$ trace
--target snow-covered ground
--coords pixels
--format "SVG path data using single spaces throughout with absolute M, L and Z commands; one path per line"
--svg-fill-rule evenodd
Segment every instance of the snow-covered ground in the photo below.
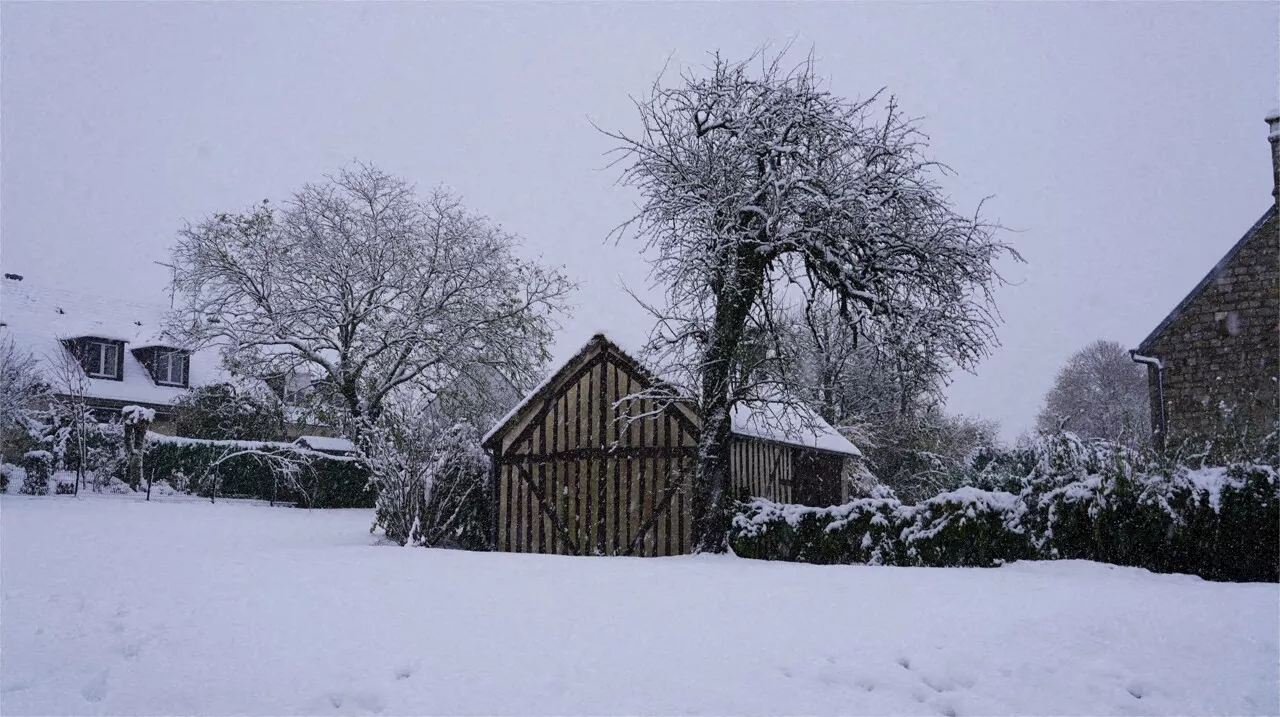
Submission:
M 724 558 L 614 559 L 463 553 L 388 546 L 369 533 L 370 511 L 308 511 L 234 502 L 207 503 L 175 498 L 146 503 L 127 496 L 0 497 L 0 713 L 6 714 L 833 714 L 971 715 L 976 714 L 1280 714 L 1280 591 L 1271 584 L 1221 584 L 1084 562 L 1024 563 L 993 570 L 804 566 Z

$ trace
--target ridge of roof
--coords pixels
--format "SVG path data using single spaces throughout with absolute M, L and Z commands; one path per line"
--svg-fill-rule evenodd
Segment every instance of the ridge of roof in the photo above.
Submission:
M 1273 203 L 1262 215 L 1191 290 L 1137 347 L 1136 351 L 1141 354 L 1146 352 L 1150 346 L 1182 313 L 1188 306 L 1240 251 L 1261 229 L 1268 221 L 1277 215 L 1277 205 Z

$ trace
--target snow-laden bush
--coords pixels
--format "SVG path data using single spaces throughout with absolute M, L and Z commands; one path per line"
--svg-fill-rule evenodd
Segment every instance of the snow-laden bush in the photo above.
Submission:
M 1022 558 L 1085 559 L 1147 568 L 1154 571 L 1192 573 L 1209 579 L 1243 581 L 1280 581 L 1280 473 L 1274 465 L 1246 463 L 1196 468 L 1146 464 L 1134 451 L 1102 441 L 1083 441 L 1068 433 L 1043 437 L 992 476 L 991 483 L 1013 489 L 1002 491 L 966 487 L 908 506 L 893 500 L 859 499 L 845 505 L 820 509 L 758 501 L 740 504 L 733 526 L 733 547 L 741 556 L 818 563 L 855 563 L 942 566 L 985 566 Z M 1009 472 L 1012 464 L 1022 475 Z
M 899 511 L 907 522 L 899 535 L 906 554 L 904 564 L 985 567 L 1034 556 L 1035 550 L 1032 539 L 1023 522 L 1027 507 L 1013 494 L 1000 491 L 983 491 L 969 486 L 934 497 L 915 506 L 904 506 Z
M 23 457 L 22 467 L 26 473 L 20 493 L 30 495 L 46 495 L 49 491 L 49 481 L 53 471 L 53 456 L 49 451 L 38 450 L 26 452 Z
M 8 463 L 0 463 L 0 493 L 8 492 L 10 483 L 15 483 L 22 484 L 25 477 L 25 473 L 22 468 L 16 465 Z
M 482 452 L 476 431 L 467 423 L 458 423 L 443 429 L 432 425 L 429 416 L 421 420 L 401 421 L 395 425 L 385 425 L 367 429 L 362 442 L 362 459 L 370 468 L 370 485 L 376 488 L 377 500 L 374 528 L 381 527 L 388 538 L 404 545 L 489 550 L 489 502 L 487 492 L 488 457 Z
M 918 505 L 905 505 L 894 499 L 863 498 L 840 506 L 821 508 L 779 504 L 759 499 L 743 506 L 733 520 L 733 546 L 736 553 L 746 557 L 826 564 L 849 563 L 932 566 L 993 566 L 1034 555 L 1031 539 L 1021 522 L 1026 508 L 1013 494 L 964 488 L 937 496 Z

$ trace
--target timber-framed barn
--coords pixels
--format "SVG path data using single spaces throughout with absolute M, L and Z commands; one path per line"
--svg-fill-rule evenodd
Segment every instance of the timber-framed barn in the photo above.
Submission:
M 501 551 L 585 555 L 667 556 L 691 552 L 691 478 L 695 469 L 700 422 L 695 402 L 682 397 L 602 334 L 594 337 L 557 371 L 533 391 L 487 434 L 482 443 L 492 457 L 496 546 Z M 860 454 L 856 448 L 813 413 L 786 429 L 743 406 L 734 414 L 731 471 L 734 492 L 778 501 L 830 506 L 849 497 L 851 464 Z

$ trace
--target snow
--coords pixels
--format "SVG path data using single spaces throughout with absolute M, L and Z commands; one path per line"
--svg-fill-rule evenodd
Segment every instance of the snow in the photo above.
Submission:
M 0 287 L 0 338 L 11 336 L 18 348 L 30 352 L 49 371 L 65 352 L 58 339 L 88 336 L 125 341 L 122 381 L 87 377 L 87 397 L 163 405 L 183 395 L 186 388 L 157 385 L 145 367 L 132 353 L 133 349 L 157 345 L 174 346 L 174 342 L 163 335 L 163 319 L 168 310 L 164 306 L 141 303 L 134 300 L 95 296 L 33 284 L 29 279 L 22 281 L 1 279 Z M 199 386 L 228 380 L 215 347 L 194 351 L 190 358 L 190 386 Z
M 1279 712 L 1280 590 L 1273 584 L 1227 584 L 1079 561 L 1019 563 L 996 569 L 940 569 L 802 565 L 705 556 L 658 559 L 565 557 L 398 548 L 368 533 L 372 510 L 307 511 L 246 502 L 85 494 L 81 498 L 1 496 L 0 714 L 315 714 L 883 714 L 887 715 L 1150 714 L 1275 714 Z
M 298 438 L 295 443 L 317 451 L 328 452 L 345 452 L 350 453 L 356 450 L 355 445 L 348 439 L 340 437 L 311 436 L 306 435 Z

